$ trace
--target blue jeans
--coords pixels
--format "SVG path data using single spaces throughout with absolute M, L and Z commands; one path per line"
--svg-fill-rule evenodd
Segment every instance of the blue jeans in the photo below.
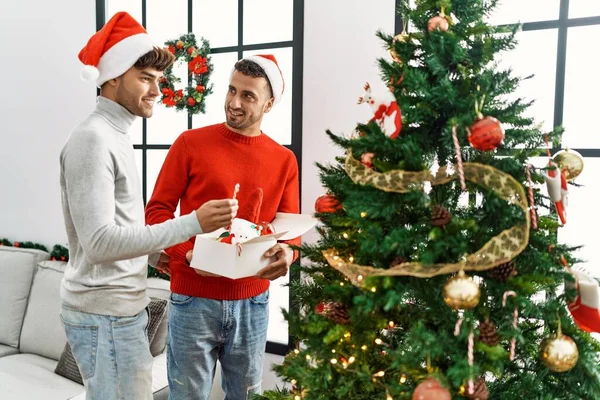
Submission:
M 261 386 L 268 321 L 268 310 L 269 290 L 249 299 L 231 301 L 200 298 L 172 293 L 168 319 L 167 354 L 168 377 L 170 389 L 169 400 L 208 400 L 211 392 L 217 360 L 222 364 L 222 387 L 225 394 L 225 400 L 245 400 L 261 392 Z
M 84 382 L 87 400 L 131 400 L 135 399 L 148 400 L 153 398 L 152 389 L 152 374 L 153 358 L 150 352 L 147 335 L 148 313 L 146 309 L 138 314 L 130 317 L 121 317 L 92 314 L 82 312 L 63 307 L 61 313 L 61 317 L 68 341 Z

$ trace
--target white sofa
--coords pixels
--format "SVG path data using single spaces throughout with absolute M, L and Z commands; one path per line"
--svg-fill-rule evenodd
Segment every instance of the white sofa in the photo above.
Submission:
M 0 246 L 0 400 L 50 400 L 85 399 L 84 387 L 73 381 L 58 375 L 54 372 L 66 343 L 66 338 L 59 315 L 61 306 L 60 295 L 60 284 L 66 263 L 58 261 L 50 261 L 48 253 L 38 250 Z M 152 352 L 156 354 L 153 371 L 153 381 L 154 399 L 167 399 L 168 389 L 166 371 L 166 358 L 164 352 L 166 336 L 166 316 L 161 322 L 155 337 L 151 344 Z M 150 278 L 148 296 L 169 299 L 169 283 L 160 279 Z

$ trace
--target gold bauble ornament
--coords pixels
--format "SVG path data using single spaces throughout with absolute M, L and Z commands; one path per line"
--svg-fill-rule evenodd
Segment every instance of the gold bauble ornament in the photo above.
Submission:
M 479 285 L 475 282 L 473 278 L 464 274 L 464 271 L 460 270 L 458 274 L 447 281 L 443 288 L 443 294 L 445 303 L 450 307 L 454 309 L 470 309 L 476 307 L 480 298 L 480 290 Z
M 567 148 L 556 153 L 553 157 L 553 161 L 556 162 L 568 181 L 574 180 L 577 176 L 581 174 L 584 166 L 584 161 L 582 155 L 576 151 Z
M 397 42 L 404 43 L 408 41 L 409 37 L 409 36 L 404 30 L 403 32 L 398 34 L 393 38 L 389 53 L 392 59 L 397 63 L 401 64 L 402 62 L 401 58 L 398 55 L 394 49 L 394 44 Z
M 552 335 L 543 340 L 540 346 L 540 358 L 549 369 L 555 372 L 566 372 L 573 368 L 577 363 L 579 355 L 576 343 L 568 336 L 564 335 L 559 330 L 559 334 Z

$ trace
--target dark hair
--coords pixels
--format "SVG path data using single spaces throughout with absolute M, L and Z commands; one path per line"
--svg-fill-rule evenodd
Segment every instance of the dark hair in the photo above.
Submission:
M 253 61 L 242 59 L 235 64 L 234 68 L 238 71 L 247 76 L 258 78 L 265 78 L 269 91 L 270 97 L 273 97 L 273 92 L 271 84 L 263 68 Z
M 175 56 L 171 52 L 166 49 L 155 47 L 152 50 L 140 57 L 134 65 L 135 68 L 139 70 L 147 68 L 153 68 L 159 71 L 165 71 L 169 67 L 175 62 Z

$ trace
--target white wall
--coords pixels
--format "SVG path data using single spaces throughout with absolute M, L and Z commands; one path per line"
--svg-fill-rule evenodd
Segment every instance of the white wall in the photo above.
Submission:
M 95 105 L 94 86 L 79 80 L 80 65 L 76 55 L 95 29 L 95 2 L 91 0 L 63 0 L 57 1 L 35 0 L 0 0 L 0 62 L 2 74 L 2 95 L 0 99 L 0 170 L 2 174 L 2 184 L 0 190 L 0 238 L 5 237 L 12 241 L 33 241 L 49 246 L 66 242 L 60 202 L 59 177 L 59 153 L 71 130 Z
M 333 133 L 350 135 L 358 122 L 365 123 L 372 117 L 370 109 L 366 104 L 357 105 L 357 98 L 362 95 L 364 83 L 370 82 L 375 94 L 386 89 L 379 76 L 376 58 L 389 57 L 381 41 L 374 35 L 378 29 L 393 35 L 394 29 L 394 0 L 377 0 L 373 1 L 355 0 L 305 0 L 303 116 L 302 185 L 302 213 L 313 213 L 315 199 L 324 192 L 318 177 L 315 162 L 327 163 L 334 162 L 334 157 L 341 154 L 341 150 L 333 145 L 324 131 L 329 128 Z M 304 241 L 314 241 L 317 237 L 314 231 L 303 236 Z

